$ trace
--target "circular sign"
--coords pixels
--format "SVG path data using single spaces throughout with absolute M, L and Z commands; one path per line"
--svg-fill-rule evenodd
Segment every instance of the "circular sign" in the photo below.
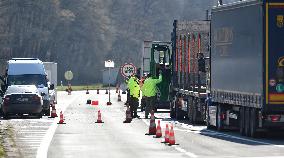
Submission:
M 282 84 L 277 84 L 276 89 L 277 92 L 280 93 L 284 92 L 284 85 Z
M 66 80 L 72 80 L 73 79 L 73 75 L 72 71 L 68 70 L 70 71 L 66 71 L 64 75 L 64 76 Z
M 131 63 L 128 63 L 124 64 L 121 68 L 121 73 L 124 77 L 128 77 L 136 73 L 136 67 Z

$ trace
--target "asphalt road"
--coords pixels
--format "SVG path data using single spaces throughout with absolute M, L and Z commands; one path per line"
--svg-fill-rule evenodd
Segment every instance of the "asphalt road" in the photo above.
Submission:
M 144 113 L 138 112 L 142 119 L 135 119 L 129 124 L 124 124 L 125 114 L 124 100 L 126 96 L 122 95 L 123 102 L 117 102 L 117 95 L 112 91 L 111 100 L 114 105 L 106 106 L 108 96 L 102 92 L 98 95 L 92 90 L 88 96 L 83 92 L 73 92 L 71 96 L 64 92 L 59 92 L 58 97 L 57 113 L 63 110 L 66 124 L 58 125 L 58 118 L 54 119 L 44 117 L 41 119 L 29 119 L 25 118 L 6 120 L 1 120 L 1 125 L 9 125 L 14 132 L 16 146 L 10 148 L 10 157 L 44 157 L 55 158 L 60 157 L 73 158 L 82 157 L 80 158 L 97 157 L 106 158 L 111 157 L 120 158 L 147 157 L 160 158 L 185 157 L 199 158 L 208 157 L 212 158 L 229 157 L 284 157 L 284 132 L 273 132 L 255 139 L 240 136 L 236 131 L 219 132 L 212 130 L 207 130 L 205 126 L 193 126 L 184 121 L 179 121 L 171 120 L 168 113 L 156 113 L 155 116 L 160 119 L 163 132 L 167 123 L 174 125 L 176 142 L 180 145 L 171 146 L 161 143 L 164 138 L 155 138 L 144 134 L 148 132 L 149 120 L 143 119 Z M 104 123 L 100 125 L 96 123 L 98 110 L 101 110 Z M 97 106 L 86 105 L 87 99 L 98 100 L 100 104 Z

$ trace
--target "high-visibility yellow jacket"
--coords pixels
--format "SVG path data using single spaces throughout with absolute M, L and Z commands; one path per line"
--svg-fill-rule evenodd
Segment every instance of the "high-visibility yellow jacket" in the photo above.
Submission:
M 138 83 L 136 84 L 134 84 L 134 85 L 131 91 L 132 91 L 132 95 L 133 97 L 138 99 L 140 95 L 140 88 Z M 131 93 L 130 94 L 131 96 Z
M 156 96 L 157 90 L 157 89 L 156 85 L 162 81 L 162 75 L 160 74 L 158 79 L 154 79 L 151 77 L 150 77 L 145 80 L 141 90 L 142 90 L 143 96 L 150 97 Z

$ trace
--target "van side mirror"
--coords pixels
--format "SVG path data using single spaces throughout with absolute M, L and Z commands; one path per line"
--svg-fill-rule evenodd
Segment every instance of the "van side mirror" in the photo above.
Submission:
M 50 86 L 50 90 L 54 90 L 54 84 L 51 84 Z

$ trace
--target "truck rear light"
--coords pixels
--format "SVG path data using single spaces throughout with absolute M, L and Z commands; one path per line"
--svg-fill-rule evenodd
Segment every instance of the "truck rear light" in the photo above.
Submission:
M 282 115 L 270 115 L 270 118 L 272 122 L 275 122 L 280 120 L 281 116 Z

